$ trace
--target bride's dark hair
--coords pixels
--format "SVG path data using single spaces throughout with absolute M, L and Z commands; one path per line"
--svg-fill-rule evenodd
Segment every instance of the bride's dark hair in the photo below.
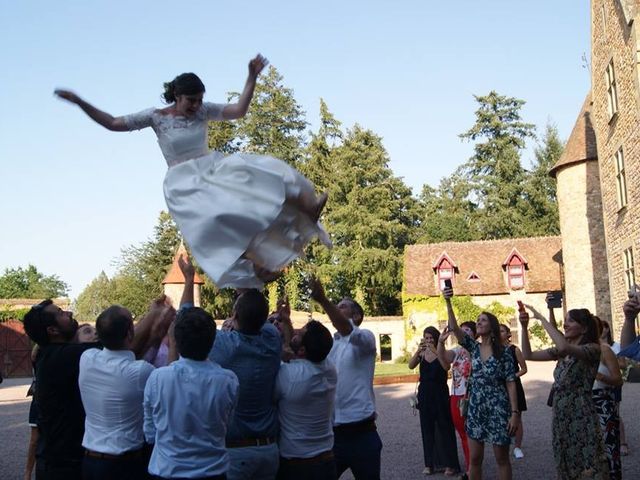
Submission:
M 184 73 L 177 76 L 174 80 L 164 83 L 164 92 L 162 95 L 163 99 L 168 103 L 175 103 L 177 95 L 192 95 L 205 92 L 205 87 L 203 83 L 197 75 L 193 73 Z

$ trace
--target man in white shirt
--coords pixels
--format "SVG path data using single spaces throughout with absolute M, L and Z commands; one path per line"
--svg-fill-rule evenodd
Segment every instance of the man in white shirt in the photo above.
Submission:
M 330 331 L 318 321 L 312 320 L 292 339 L 292 345 L 296 358 L 281 365 L 276 382 L 274 397 L 278 403 L 278 413 L 280 425 L 279 445 L 280 451 L 280 468 L 278 474 L 278 480 L 306 479 L 311 480 L 333 480 L 337 478 L 334 457 L 332 449 L 334 439 L 332 422 L 337 376 L 335 368 L 327 359 L 333 343 Z
M 373 388 L 373 379 L 376 355 L 375 337 L 371 331 L 359 328 L 363 320 L 363 310 L 354 300 L 345 298 L 336 306 L 327 298 L 319 281 L 315 278 L 312 282 L 312 298 L 322 306 L 336 329 L 333 346 L 328 358 L 335 366 L 338 376 L 336 392 L 334 419 L 334 452 L 338 477 L 349 468 L 356 479 L 380 479 L 380 464 L 382 445 L 375 422 L 375 398 Z
M 96 326 L 98 337 L 105 349 L 91 349 L 84 352 L 80 359 L 78 383 L 82 400 L 86 414 L 84 435 L 82 445 L 85 449 L 85 457 L 83 461 L 83 479 L 88 480 L 104 480 L 116 478 L 125 480 L 145 478 L 146 464 L 143 452 L 144 443 L 142 402 L 145 384 L 154 367 L 143 360 L 136 360 L 134 353 L 130 349 L 134 334 L 132 315 L 128 310 L 120 306 L 111 306 L 98 316 Z

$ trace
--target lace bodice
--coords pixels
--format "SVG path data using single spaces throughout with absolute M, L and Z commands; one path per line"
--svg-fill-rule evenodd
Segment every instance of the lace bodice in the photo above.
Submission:
M 208 154 L 207 131 L 207 125 L 209 120 L 218 121 L 223 120 L 222 115 L 223 110 L 226 105 L 205 102 L 193 117 L 174 116 L 169 114 L 164 114 L 154 108 L 146 109 L 140 112 L 124 116 L 125 123 L 130 130 L 138 130 L 148 127 L 152 127 L 158 138 L 158 143 L 168 165 L 170 167 L 191 159 Z

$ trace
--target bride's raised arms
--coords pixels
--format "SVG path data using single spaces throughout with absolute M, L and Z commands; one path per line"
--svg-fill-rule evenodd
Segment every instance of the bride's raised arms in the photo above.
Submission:
M 62 89 L 57 89 L 53 92 L 56 96 L 69 102 L 77 105 L 92 119 L 99 124 L 111 131 L 122 132 L 131 130 L 126 125 L 123 117 L 114 117 L 106 112 L 102 111 L 80 98 L 78 95 L 71 91 Z
M 238 99 L 238 102 L 226 105 L 222 113 L 224 120 L 230 120 L 242 118 L 246 115 L 254 92 L 257 78 L 262 71 L 269 63 L 269 62 L 266 58 L 259 54 L 249 62 L 248 69 L 249 70 L 247 79 L 242 93 Z

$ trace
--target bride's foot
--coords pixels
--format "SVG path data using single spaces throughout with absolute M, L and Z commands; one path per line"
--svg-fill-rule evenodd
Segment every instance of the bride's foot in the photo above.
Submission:
M 311 217 L 314 222 L 318 221 L 323 210 L 326 205 L 328 198 L 328 192 L 324 192 L 318 196 L 317 202 L 313 210 L 310 214 Z
M 254 264 L 254 271 L 256 275 L 259 279 L 265 283 L 271 282 L 279 278 L 284 272 L 272 272 L 264 268 Z

